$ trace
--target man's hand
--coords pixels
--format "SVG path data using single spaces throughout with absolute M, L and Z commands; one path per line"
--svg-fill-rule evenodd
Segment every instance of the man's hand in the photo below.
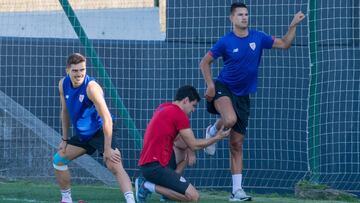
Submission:
M 121 156 L 120 152 L 116 147 L 115 150 L 111 148 L 105 150 L 103 156 L 105 164 L 107 160 L 108 160 L 114 163 L 120 163 L 121 161 Z
M 60 151 L 65 154 L 66 149 L 67 145 L 67 142 L 62 140 L 58 147 L 58 151 Z
M 208 102 L 210 102 L 214 99 L 215 95 L 215 88 L 213 85 L 212 87 L 208 87 L 205 94 L 205 97 Z
M 298 25 L 305 17 L 305 15 L 301 12 L 303 11 L 298 11 L 300 12 L 296 13 L 290 25 L 290 27 L 293 27 Z
M 229 136 L 231 129 L 232 128 L 224 128 L 224 126 L 221 126 L 220 130 L 217 132 L 215 136 L 220 137 L 218 138 L 222 139 Z

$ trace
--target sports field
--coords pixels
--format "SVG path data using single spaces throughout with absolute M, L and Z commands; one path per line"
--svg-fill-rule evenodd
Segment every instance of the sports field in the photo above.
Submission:
M 0 203 L 25 203 L 29 202 L 38 203 L 53 203 L 59 201 L 59 194 L 58 187 L 54 184 L 38 184 L 26 182 L 0 182 Z M 73 199 L 77 201 L 81 199 L 88 203 L 106 203 L 125 202 L 121 194 L 117 189 L 104 186 L 93 186 L 74 185 L 72 188 Z M 253 202 L 260 203 L 328 203 L 332 202 L 335 203 L 348 202 L 346 201 L 331 201 L 309 200 L 301 200 L 289 195 L 276 195 L 278 194 L 266 195 L 253 194 Z M 227 192 L 217 191 L 201 191 L 201 198 L 200 202 L 205 203 L 223 203 L 228 202 L 228 198 L 229 194 Z M 146 202 L 152 203 L 159 202 L 160 196 L 155 194 Z

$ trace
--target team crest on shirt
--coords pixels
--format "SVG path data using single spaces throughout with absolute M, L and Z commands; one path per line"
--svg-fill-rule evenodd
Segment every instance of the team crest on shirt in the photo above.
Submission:
M 186 179 L 185 178 L 181 176 L 180 179 L 181 182 L 186 182 Z
M 250 48 L 253 50 L 257 49 L 256 48 L 256 46 L 255 42 L 251 42 L 253 43 L 249 43 Z
M 82 102 L 83 102 L 84 96 L 85 95 L 80 94 L 79 97 L 79 101 Z

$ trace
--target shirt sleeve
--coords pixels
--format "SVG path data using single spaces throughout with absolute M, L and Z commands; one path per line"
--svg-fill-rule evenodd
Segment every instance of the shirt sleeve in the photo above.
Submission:
M 215 59 L 216 59 L 221 56 L 223 56 L 224 51 L 224 47 L 223 38 L 222 38 L 218 40 L 213 47 L 209 50 L 208 54 L 209 54 Z
M 268 33 L 262 32 L 260 32 L 262 36 L 262 44 L 263 48 L 267 49 L 271 49 L 275 40 L 275 37 L 267 34 Z
M 177 131 L 181 131 L 179 130 L 190 128 L 190 122 L 188 116 L 183 112 L 179 112 L 175 114 L 174 113 L 176 119 L 176 123 L 175 123 Z

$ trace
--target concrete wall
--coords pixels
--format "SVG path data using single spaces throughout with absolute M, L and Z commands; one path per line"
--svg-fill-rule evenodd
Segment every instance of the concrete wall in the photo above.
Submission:
M 154 7 L 154 0 L 130 0 L 132 1 L 124 0 L 93 0 L 89 1 L 85 0 L 67 0 L 71 5 L 73 9 L 101 9 L 136 8 L 143 8 Z M 54 10 L 61 11 L 62 9 L 59 1 L 53 0 L 43 0 L 39 1 L 35 0 L 0 0 L 0 6 L 1 4 L 0 12 L 21 12 L 44 11 L 52 11 Z
M 111 9 L 85 10 L 77 10 L 75 12 L 88 37 L 93 40 L 100 39 L 131 40 L 165 40 L 165 33 L 160 31 L 159 8 L 155 8 L 133 8 Z M 17 12 L 0 12 L 0 27 L 6 27 L 6 29 L 0 29 L 0 36 L 43 38 L 64 38 L 77 39 L 77 36 L 64 12 L 62 10 L 56 11 Z

